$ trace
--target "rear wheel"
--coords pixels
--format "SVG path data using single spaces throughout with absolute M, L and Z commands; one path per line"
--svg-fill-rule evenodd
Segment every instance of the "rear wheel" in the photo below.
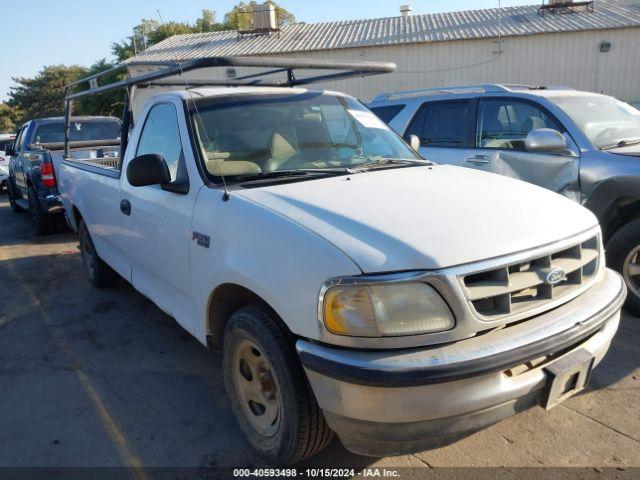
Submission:
M 326 423 L 305 376 L 294 348 L 281 327 L 265 309 L 257 305 L 242 308 L 232 315 L 226 327 L 223 352 L 225 386 L 233 409 L 241 428 L 252 447 L 262 456 L 277 464 L 289 464 L 314 455 L 324 448 L 332 437 L 332 432 Z
M 56 218 L 42 211 L 34 187 L 28 187 L 28 196 L 30 208 L 33 216 L 33 222 L 36 234 L 40 236 L 50 234 L 55 232 L 57 223 L 56 222 Z
M 10 178 L 7 181 L 7 193 L 10 205 L 13 212 L 18 213 L 24 212 L 23 210 L 16 202 L 17 196 L 12 182 Z
M 625 306 L 630 312 L 637 316 L 640 316 L 640 219 L 630 222 L 622 227 L 611 237 L 607 243 L 607 259 L 610 266 L 617 271 L 622 274 L 628 289 L 628 294 Z
M 84 268 L 92 284 L 99 288 L 111 286 L 117 281 L 118 276 L 116 272 L 110 267 L 98 256 L 85 223 L 81 219 L 78 229 L 80 249 Z

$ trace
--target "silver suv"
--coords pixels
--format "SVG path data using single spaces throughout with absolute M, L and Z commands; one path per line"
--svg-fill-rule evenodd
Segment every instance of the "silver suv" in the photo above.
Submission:
M 627 308 L 640 315 L 640 157 L 640 110 L 611 96 L 578 91 L 565 87 L 554 87 L 493 84 L 408 91 L 382 94 L 376 97 L 369 106 L 373 112 L 418 148 L 423 156 L 436 162 L 467 167 L 517 178 L 554 191 L 579 202 L 593 211 L 600 221 L 605 237 L 609 265 L 623 275 L 631 293 L 628 297 Z

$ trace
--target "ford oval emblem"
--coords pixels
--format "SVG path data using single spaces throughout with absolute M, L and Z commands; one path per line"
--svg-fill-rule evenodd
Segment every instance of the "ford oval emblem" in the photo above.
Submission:
M 545 278 L 545 282 L 550 285 L 554 285 L 559 283 L 565 278 L 566 272 L 561 268 L 555 268 L 548 272 Z

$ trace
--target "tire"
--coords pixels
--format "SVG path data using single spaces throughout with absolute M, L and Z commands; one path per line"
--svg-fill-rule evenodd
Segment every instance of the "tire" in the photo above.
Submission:
M 10 178 L 7 181 L 7 193 L 10 205 L 11 208 L 14 213 L 22 213 L 24 210 L 15 201 L 16 197 L 14 189 L 13 184 Z
M 80 250 L 84 267 L 90 281 L 95 287 L 100 288 L 108 287 L 115 284 L 118 278 L 117 273 L 110 267 L 98 256 L 85 223 L 81 220 L 78 227 Z
M 327 425 L 300 364 L 293 345 L 281 327 L 265 309 L 257 305 L 251 305 L 242 308 L 233 314 L 226 325 L 223 350 L 223 362 L 225 387 L 241 429 L 256 452 L 269 461 L 278 465 L 291 464 L 314 455 L 326 447 L 334 434 Z M 258 401 L 254 402 L 248 397 L 255 397 Z M 275 407 L 276 415 L 272 415 Z
M 48 235 L 54 233 L 57 225 L 56 218 L 42 211 L 39 204 L 35 190 L 33 187 L 28 187 L 28 196 L 30 208 L 33 216 L 33 221 L 35 232 L 38 236 Z
M 607 241 L 607 259 L 609 266 L 621 274 L 624 278 L 628 288 L 628 293 L 625 307 L 628 311 L 636 316 L 640 316 L 640 219 L 636 219 L 628 223 L 615 232 L 611 238 Z

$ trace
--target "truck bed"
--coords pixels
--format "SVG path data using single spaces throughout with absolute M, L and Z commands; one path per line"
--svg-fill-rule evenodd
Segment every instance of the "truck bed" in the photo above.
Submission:
M 56 176 L 60 179 L 60 165 L 65 160 L 73 163 L 82 164 L 98 168 L 119 172 L 121 167 L 120 146 L 120 140 L 108 140 L 104 141 L 80 142 L 70 142 L 69 158 L 64 158 L 64 143 L 40 144 L 41 148 L 48 150 L 53 163 Z

